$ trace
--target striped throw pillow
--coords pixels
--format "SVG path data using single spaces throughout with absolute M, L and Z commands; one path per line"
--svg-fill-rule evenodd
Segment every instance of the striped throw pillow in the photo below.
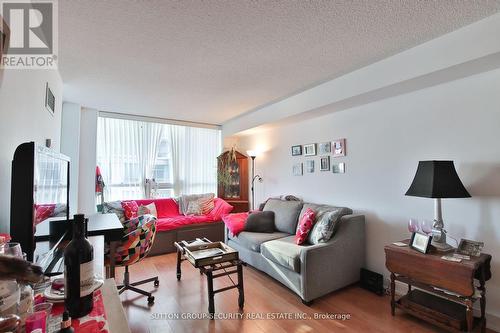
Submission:
M 207 198 L 202 198 L 198 200 L 200 205 L 201 211 L 201 215 L 208 215 L 214 208 L 214 198 L 212 197 L 205 197 Z

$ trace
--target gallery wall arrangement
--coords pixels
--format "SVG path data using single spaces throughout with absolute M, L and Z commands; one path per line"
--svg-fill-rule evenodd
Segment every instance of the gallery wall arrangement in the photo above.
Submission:
M 319 156 L 319 172 L 331 171 L 333 173 L 345 173 L 345 162 L 338 162 L 332 159 L 335 158 L 346 157 L 346 139 L 342 138 L 330 142 L 312 143 L 291 146 L 291 155 L 295 158 L 302 156 L 308 158 L 303 161 L 296 161 L 292 167 L 292 174 L 295 176 L 302 176 L 305 174 L 313 174 L 316 170 L 316 161 L 315 156 Z

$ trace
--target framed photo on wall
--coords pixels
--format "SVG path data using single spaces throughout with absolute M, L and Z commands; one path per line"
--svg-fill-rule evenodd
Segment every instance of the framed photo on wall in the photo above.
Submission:
M 318 153 L 319 155 L 323 155 L 330 154 L 331 152 L 332 143 L 330 142 L 326 142 L 324 143 L 320 143 L 318 147 Z
M 333 163 L 331 164 L 332 172 L 335 173 L 345 173 L 345 163 Z
M 10 30 L 7 24 L 1 15 L 0 16 L 0 62 L 2 58 L 2 56 L 6 54 L 9 46 L 10 34 Z
M 303 163 L 297 163 L 293 165 L 292 171 L 294 176 L 302 176 L 303 174 Z
M 307 160 L 305 163 L 306 174 L 307 173 L 314 173 L 315 165 L 314 160 Z
M 298 156 L 302 155 L 302 146 L 300 145 L 294 145 L 296 146 L 292 146 L 291 149 L 292 156 Z
M 314 143 L 312 144 L 307 144 L 303 146 L 304 150 L 304 156 L 315 156 L 316 154 L 316 144 Z
M 340 139 L 339 139 L 332 142 L 333 156 L 334 157 L 339 157 L 346 156 L 346 139 L 344 138 Z
M 330 169 L 330 156 L 325 156 L 320 158 L 320 171 L 329 171 Z

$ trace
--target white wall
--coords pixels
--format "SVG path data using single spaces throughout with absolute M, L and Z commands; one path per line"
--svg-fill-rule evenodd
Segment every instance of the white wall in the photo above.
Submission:
M 79 104 L 64 102 L 62 108 L 61 131 L 61 142 L 60 149 L 62 153 L 70 157 L 71 161 L 70 168 L 70 189 L 69 198 L 70 216 L 76 214 L 78 210 L 79 166 L 80 138 L 80 127 L 81 107 Z
M 79 169 L 78 206 L 78 213 L 88 214 L 96 213 L 95 186 L 96 154 L 97 125 L 98 113 L 96 109 L 82 108 L 81 112 L 80 127 Z
M 500 309 L 500 70 L 495 70 L 448 83 L 305 121 L 275 127 L 247 136 L 239 137 L 238 146 L 239 151 L 258 148 L 267 150 L 256 159 L 256 172 L 263 176 L 264 183 L 256 185 L 256 195 L 259 202 L 272 195 L 291 194 L 302 196 L 306 201 L 346 206 L 366 215 L 367 251 L 367 267 L 387 275 L 383 248 L 385 244 L 409 237 L 407 221 L 410 217 L 433 219 L 433 203 L 431 199 L 403 196 L 412 181 L 419 160 L 436 159 L 447 159 L 454 160 L 459 175 L 473 197 L 468 199 L 443 199 L 443 211 L 445 224 L 451 235 L 457 238 L 467 238 L 486 242 L 484 251 L 493 255 L 492 268 L 493 278 L 487 283 L 488 303 L 488 313 L 499 315 Z M 347 156 L 331 160 L 346 163 L 346 174 L 335 174 L 319 171 L 299 177 L 292 176 L 292 164 L 307 158 L 290 156 L 290 146 L 297 144 L 330 141 L 337 138 L 347 138 Z M 318 171 L 319 157 L 314 157 L 316 165 Z M 494 323 L 490 321 L 489 326 L 494 328 Z
M 10 205 L 11 163 L 15 149 L 20 143 L 31 141 L 44 145 L 47 138 L 52 139 L 52 147 L 55 151 L 59 151 L 62 101 L 62 81 L 58 71 L 52 70 L 4 70 L 3 78 L 0 82 L 0 198 L 0 232 L 8 232 L 10 223 Z M 48 82 L 56 98 L 56 108 L 54 116 L 44 106 L 45 100 L 45 90 L 46 82 Z

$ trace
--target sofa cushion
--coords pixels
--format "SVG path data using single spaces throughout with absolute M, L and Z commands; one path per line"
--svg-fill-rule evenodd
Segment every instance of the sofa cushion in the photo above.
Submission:
M 179 207 L 177 203 L 174 199 L 170 198 L 163 198 L 159 199 L 147 199 L 135 200 L 138 205 L 147 205 L 151 203 L 155 204 L 157 212 L 157 217 L 159 218 L 172 217 L 179 216 Z
M 308 242 L 311 244 L 317 244 L 325 242 L 331 239 L 337 230 L 340 222 L 340 218 L 345 215 L 352 214 L 352 210 L 345 207 L 338 207 L 327 205 L 321 205 L 309 203 L 304 203 L 300 216 L 301 217 L 304 215 L 308 208 L 312 209 L 316 214 L 316 222 L 308 237 Z
M 240 245 L 255 252 L 260 252 L 262 244 L 269 241 L 289 236 L 290 234 L 279 232 L 269 233 L 265 233 L 251 232 L 243 231 L 238 234 L 238 236 L 234 236 L 228 235 L 229 238 Z
M 300 245 L 304 243 L 307 239 L 309 234 L 312 229 L 315 222 L 315 212 L 310 208 L 308 208 L 303 216 L 300 218 L 295 237 L 296 244 Z
M 138 208 L 139 208 L 136 202 L 132 200 L 130 201 L 122 201 L 121 204 L 124 210 L 125 218 L 128 220 L 139 217 L 138 216 Z
M 299 201 L 287 201 L 276 199 L 269 199 L 265 205 L 264 211 L 273 211 L 275 214 L 275 226 L 276 230 L 290 234 L 295 234 L 296 232 L 297 223 L 299 214 L 303 205 L 303 203 Z
M 256 211 L 258 212 L 253 212 L 249 214 L 244 225 L 244 231 L 258 232 L 271 233 L 275 231 L 275 223 L 274 221 L 275 217 L 274 212 L 270 211 Z
M 266 258 L 273 262 L 289 269 L 298 273 L 300 273 L 300 257 L 301 253 L 305 247 L 295 243 L 295 236 L 289 236 L 282 238 L 278 239 L 269 241 L 261 245 L 261 254 Z
M 206 198 L 206 199 L 210 198 L 214 198 L 214 193 L 207 193 L 203 194 L 185 195 L 180 196 L 179 199 L 179 214 L 184 215 L 190 215 L 188 210 L 189 208 L 189 204 L 192 202 L 198 201 L 199 199 Z M 201 214 L 196 214 L 199 215 Z
M 122 224 L 126 220 L 125 215 L 125 213 L 120 201 L 113 201 L 111 202 L 105 202 L 103 205 L 103 213 L 105 214 L 112 213 L 116 214 L 118 218 Z
M 147 205 L 139 205 L 138 212 L 138 216 L 146 215 L 148 214 L 152 215 L 157 218 L 158 216 L 156 206 L 154 202 L 151 203 Z
M 210 212 L 208 215 L 209 216 L 215 221 L 219 221 L 223 218 L 222 217 L 228 214 L 233 210 L 233 206 L 232 206 L 228 203 L 222 199 L 218 198 L 214 198 L 214 207 Z

